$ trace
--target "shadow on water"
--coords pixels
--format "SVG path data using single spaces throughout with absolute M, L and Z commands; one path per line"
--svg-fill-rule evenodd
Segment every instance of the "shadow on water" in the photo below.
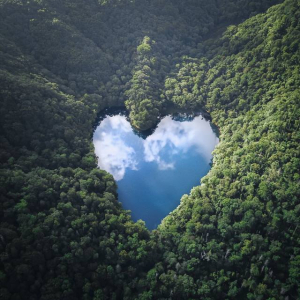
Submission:
M 217 126 L 213 122 L 212 124 L 212 119 L 209 113 L 199 108 L 196 112 L 189 110 L 183 110 L 180 112 L 176 112 L 176 109 L 172 108 L 168 113 L 167 109 L 166 113 L 161 116 L 159 120 L 157 125 L 147 130 L 141 131 L 136 129 L 135 127 L 131 126 L 134 133 L 141 138 L 145 139 L 152 134 L 156 130 L 157 126 L 163 117 L 170 115 L 174 121 L 185 122 L 191 122 L 197 116 L 201 115 L 203 119 L 210 122 L 210 126 L 217 137 L 219 138 L 219 130 Z M 117 115 L 125 116 L 127 121 L 130 123 L 129 112 L 124 106 L 117 107 L 105 108 L 104 110 L 100 111 L 93 126 L 93 133 L 105 118 L 109 116 L 111 117 Z

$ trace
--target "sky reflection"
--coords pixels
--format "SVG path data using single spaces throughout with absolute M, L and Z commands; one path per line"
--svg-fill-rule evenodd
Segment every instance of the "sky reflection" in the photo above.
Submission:
M 95 132 L 93 139 L 96 154 L 98 158 L 98 166 L 112 174 L 116 181 L 120 180 L 124 177 L 126 169 L 137 170 L 138 163 L 135 149 L 131 146 L 129 144 L 126 138 L 127 135 L 133 134 L 131 126 L 124 116 L 117 115 L 112 117 L 108 117 L 102 121 L 100 125 Z
M 93 139 L 99 167 L 111 173 L 114 177 L 118 184 L 118 199 L 122 202 L 123 208 L 131 210 L 131 216 L 134 221 L 141 219 L 146 222 L 146 226 L 150 229 L 156 228 L 163 218 L 178 206 L 182 195 L 189 192 L 191 188 L 199 184 L 202 177 L 207 174 L 210 168 L 211 153 L 218 142 L 218 138 L 214 133 L 209 123 L 200 116 L 182 122 L 173 120 L 170 116 L 163 118 L 153 133 L 145 138 L 134 133 L 129 122 L 124 115 L 105 116 L 95 131 Z
M 93 139 L 99 167 L 107 171 L 113 175 L 117 182 L 123 179 L 127 170 L 138 170 L 144 162 L 155 162 L 159 170 L 170 170 L 175 169 L 177 160 L 179 156 L 184 156 L 192 147 L 196 151 L 209 163 L 211 159 L 211 153 L 218 142 L 218 138 L 212 133 L 212 129 L 209 122 L 205 120 L 200 116 L 195 117 L 192 121 L 188 121 L 182 122 L 173 120 L 170 116 L 164 117 L 158 125 L 153 134 L 143 139 L 134 134 L 130 124 L 123 115 L 117 115 L 113 116 L 108 116 L 103 120 L 95 131 Z
M 208 163 L 211 159 L 211 154 L 218 140 L 216 136 L 212 135 L 212 129 L 209 122 L 202 119 L 201 116 L 195 117 L 191 122 L 181 122 L 172 120 L 171 116 L 166 116 L 159 124 L 155 132 L 144 141 L 144 157 L 145 161 L 150 162 L 154 161 L 157 163 L 159 170 L 174 169 L 176 161 L 176 156 L 185 154 L 190 148 L 194 147 L 199 154 L 203 155 Z M 167 153 L 163 153 L 164 149 Z

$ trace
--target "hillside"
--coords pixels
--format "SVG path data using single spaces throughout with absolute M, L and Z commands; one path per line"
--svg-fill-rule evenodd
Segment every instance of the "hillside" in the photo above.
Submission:
M 0 4 L 0 158 L 1 166 L 0 291 L 1 299 L 245 299 L 298 299 L 300 282 L 300 203 L 299 159 L 300 122 L 300 6 L 298 0 L 274 1 L 198 1 L 194 0 L 78 1 L 40 1 L 2 0 Z M 162 221 L 157 230 L 149 232 L 142 221 L 134 223 L 118 201 L 115 182 L 110 174 L 97 168 L 91 136 L 99 113 L 103 108 L 124 105 L 129 111 L 132 124 L 141 130 L 153 127 L 170 106 L 176 109 L 206 109 L 220 129 L 220 143 L 214 152 L 213 167 L 200 185 L 182 197 L 180 206 Z

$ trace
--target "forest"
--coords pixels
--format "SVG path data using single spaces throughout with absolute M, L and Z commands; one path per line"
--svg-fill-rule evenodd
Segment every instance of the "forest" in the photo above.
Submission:
M 289 300 L 300 299 L 300 11 L 299 0 L 72 0 L 0 0 L 0 257 L 0 298 L 4 300 L 107 300 L 194 299 L 213 300 L 222 299 Z M 103 108 L 123 106 L 129 111 L 131 124 L 140 131 L 152 128 L 169 109 L 205 110 L 220 130 L 220 143 L 214 151 L 212 168 L 199 185 L 181 198 L 180 205 L 164 219 L 157 229 L 149 231 L 142 220 L 133 222 L 129 211 L 124 210 L 118 199 L 117 186 L 111 174 L 98 168 L 92 138 L 97 118 Z

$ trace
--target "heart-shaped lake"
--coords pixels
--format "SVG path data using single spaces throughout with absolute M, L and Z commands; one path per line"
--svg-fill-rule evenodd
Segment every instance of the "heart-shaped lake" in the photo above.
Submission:
M 205 119 L 200 115 L 193 117 L 186 114 L 178 114 L 174 116 L 167 116 L 162 119 L 154 131 L 148 136 L 137 133 L 131 126 L 125 113 L 120 113 L 113 115 L 104 115 L 94 133 L 93 139 L 99 167 L 111 173 L 117 182 L 119 199 L 125 209 L 131 210 L 133 220 L 141 219 L 145 221 L 148 228 L 153 229 L 157 227 L 163 218 L 178 206 L 182 195 L 189 192 L 193 187 L 200 184 L 200 180 L 209 170 L 213 151 L 219 140 L 209 121 Z

